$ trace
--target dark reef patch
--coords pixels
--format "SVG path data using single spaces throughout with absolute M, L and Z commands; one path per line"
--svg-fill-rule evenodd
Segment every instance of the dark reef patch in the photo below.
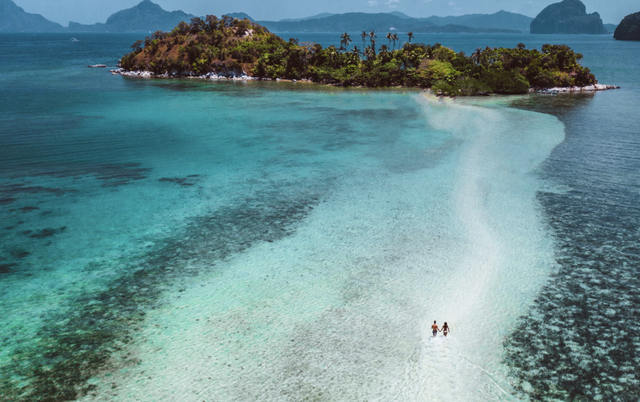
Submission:
M 10 250 L 10 254 L 13 258 L 20 259 L 26 258 L 30 253 L 28 251 L 20 249 Z
M 177 184 L 181 186 L 192 186 L 196 184 L 193 181 L 200 175 L 190 175 L 184 178 L 163 178 L 159 179 L 159 182 L 167 182 Z
M 103 186 L 112 187 L 127 184 L 134 180 L 141 180 L 147 178 L 146 174 L 152 170 L 149 168 L 141 168 L 139 163 L 126 163 L 124 164 L 112 164 L 96 165 L 96 171 L 92 173 L 96 175 L 98 180 L 104 181 Z
M 55 235 L 59 234 L 65 231 L 67 227 L 65 226 L 58 229 L 50 228 L 41 229 L 28 237 L 40 239 L 54 236 Z M 27 232 L 22 232 L 26 234 L 31 233 L 31 231 L 30 231 Z
M 16 350 L 10 360 L 11 364 L 0 367 L 0 394 L 8 401 L 65 401 L 78 399 L 96 388 L 87 382 L 92 376 L 138 362 L 131 358 L 112 359 L 112 355 L 125 349 L 141 326 L 146 311 L 155 307 L 162 292 L 179 285 L 181 279 L 199 274 L 201 269 L 216 270 L 216 264 L 261 242 L 272 242 L 294 233 L 296 223 L 305 218 L 313 206 L 320 202 L 320 195 L 315 192 L 304 193 L 300 190 L 295 197 L 282 199 L 282 194 L 275 191 L 262 194 L 204 216 L 193 218 L 184 230 L 172 238 L 168 238 L 156 249 L 140 257 L 136 263 L 124 270 L 125 274 L 111 282 L 104 291 L 87 293 L 78 298 L 63 311 L 44 318 L 45 322 L 37 336 L 38 345 Z M 207 262 L 198 267 L 193 261 Z
M 4 198 L 0 198 L 0 205 L 8 205 L 16 201 L 18 199 L 11 197 L 2 197 Z
M 31 212 L 35 210 L 39 210 L 40 208 L 32 206 L 27 206 L 25 207 L 17 208 L 23 212 L 21 213 L 26 213 Z
M 0 263 L 0 274 L 7 274 L 11 272 L 13 267 L 17 265 L 16 263 Z
M 57 178 L 71 178 L 75 179 L 81 177 L 92 176 L 99 180 L 103 181 L 103 186 L 108 187 L 115 187 L 131 183 L 132 181 L 146 179 L 147 175 L 152 169 L 143 167 L 138 163 L 108 163 L 104 164 L 79 164 L 59 166 L 34 169 L 26 169 L 21 171 L 20 175 L 13 175 L 12 178 L 36 176 L 45 176 Z M 60 194 L 74 191 L 76 190 L 66 190 L 41 187 L 36 186 L 28 187 L 21 183 L 16 184 L 10 184 L 0 185 L 0 197 L 6 197 L 12 195 L 12 192 L 23 193 L 49 192 Z
M 49 193 L 50 194 L 60 195 L 76 191 L 74 190 L 66 190 L 58 188 L 35 186 L 29 186 L 30 182 L 24 182 L 20 183 L 4 183 L 0 184 L 0 205 L 8 205 L 17 201 L 20 195 L 27 194 Z M 18 208 L 24 212 L 28 212 L 34 209 L 39 209 L 36 207 L 22 207 L 24 208 Z

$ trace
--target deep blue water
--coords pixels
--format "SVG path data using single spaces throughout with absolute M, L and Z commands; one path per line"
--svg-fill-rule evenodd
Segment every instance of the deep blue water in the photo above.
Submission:
M 476 47 L 565 43 L 580 53 L 601 83 L 619 85 L 621 89 L 586 95 L 528 96 L 448 102 L 428 99 L 418 91 L 348 90 L 300 84 L 144 80 L 128 79 L 83 66 L 100 63 L 114 65 L 138 35 L 81 34 L 75 44 L 65 34 L 0 34 L 0 387 L 3 400 L 144 399 L 221 400 L 372 400 L 403 396 L 407 400 L 427 400 L 435 393 L 457 400 L 637 400 L 640 396 L 640 289 L 639 276 L 640 80 L 638 43 L 614 41 L 610 36 L 477 35 L 416 34 L 415 42 L 439 43 L 470 54 Z M 453 338 L 444 343 L 431 342 L 427 327 L 432 317 L 451 322 Z M 336 34 L 287 34 L 326 45 L 340 42 Z M 477 328 L 496 336 L 478 337 Z

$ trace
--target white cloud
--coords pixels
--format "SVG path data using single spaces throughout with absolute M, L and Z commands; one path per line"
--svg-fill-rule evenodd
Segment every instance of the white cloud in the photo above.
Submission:
M 378 4 L 379 3 L 375 0 L 369 0 L 367 4 L 368 4 L 369 7 L 376 7 Z

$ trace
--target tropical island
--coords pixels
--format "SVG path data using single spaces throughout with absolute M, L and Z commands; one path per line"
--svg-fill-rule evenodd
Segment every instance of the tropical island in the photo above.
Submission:
M 543 45 L 541 51 L 529 49 L 522 43 L 515 48 L 478 48 L 469 56 L 438 44 L 431 45 L 412 42 L 413 32 L 407 32 L 407 42 L 401 47 L 395 45 L 400 39 L 397 33 L 389 33 L 378 39 L 375 32 L 363 32 L 355 39 L 347 33 L 342 34 L 340 47 L 331 46 L 324 48 L 318 44 L 293 40 L 285 41 L 262 26 L 247 19 L 208 16 L 204 19 L 194 17 L 189 24 L 181 22 L 170 32 L 157 31 L 150 36 L 133 44 L 132 51 L 121 59 L 118 74 L 130 76 L 223 78 L 221 77 L 240 77 L 244 79 L 308 81 L 341 86 L 430 88 L 437 94 L 455 96 L 528 93 L 531 88 L 559 87 L 597 90 L 607 86 L 598 86 L 594 75 L 578 61 L 583 57 L 565 45 Z M 358 40 L 351 50 L 346 50 L 354 40 Z

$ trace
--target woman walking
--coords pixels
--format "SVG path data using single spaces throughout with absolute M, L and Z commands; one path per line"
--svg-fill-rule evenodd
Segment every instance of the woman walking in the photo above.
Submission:
M 446 338 L 449 331 L 450 333 L 450 329 L 447 323 L 448 322 L 445 322 L 441 330 Z

